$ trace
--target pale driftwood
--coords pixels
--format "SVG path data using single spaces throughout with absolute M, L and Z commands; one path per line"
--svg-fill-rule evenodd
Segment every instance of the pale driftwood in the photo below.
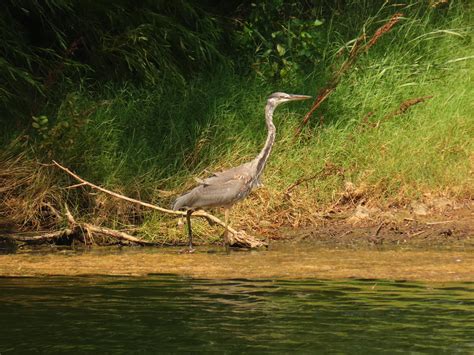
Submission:
M 130 235 L 124 232 L 104 227 L 98 226 L 93 225 L 89 223 L 80 223 L 75 220 L 66 204 L 65 209 L 65 214 L 67 219 L 70 226 L 72 230 L 79 228 L 89 233 L 96 233 L 106 235 L 118 239 L 142 245 L 155 245 L 156 243 L 145 241 Z
M 88 223 L 82 223 L 83 228 L 95 233 L 106 235 L 118 239 L 142 245 L 156 245 L 156 243 L 145 241 L 141 239 L 132 236 L 124 232 L 115 230 L 109 228 L 98 226 L 93 225 Z
M 39 242 L 46 241 L 54 239 L 57 239 L 66 236 L 68 236 L 74 233 L 74 230 L 67 228 L 65 229 L 53 232 L 45 233 L 43 233 L 39 235 L 35 235 L 27 236 L 29 235 L 9 234 L 5 235 L 5 237 L 12 239 L 19 242 Z
M 266 246 L 267 243 L 247 234 L 243 231 L 238 231 L 229 226 L 226 226 L 224 222 L 215 216 L 202 210 L 200 210 L 193 213 L 191 217 L 200 217 L 217 224 L 225 228 L 230 232 L 229 239 L 230 245 L 236 245 L 245 247 L 256 248 Z M 53 160 L 53 164 L 80 182 L 80 184 L 73 185 L 72 187 L 87 186 L 105 193 L 120 199 L 124 200 L 152 209 L 165 213 L 180 216 L 185 216 L 186 212 L 171 210 L 132 198 L 125 196 L 96 185 L 85 180 L 65 167 Z
M 425 224 L 429 225 L 433 225 L 444 224 L 452 223 L 453 222 L 449 220 L 447 221 L 442 221 L 426 222 Z
M 102 234 L 113 238 L 141 245 L 156 245 L 156 243 L 145 241 L 130 235 L 124 232 L 119 231 L 104 227 L 96 226 L 89 223 L 82 223 L 76 221 L 67 207 L 65 205 L 65 213 L 69 227 L 58 231 L 38 234 L 40 235 L 29 235 L 11 234 L 6 236 L 9 238 L 19 242 L 44 242 L 80 233 L 84 235 L 84 241 L 87 245 L 86 239 L 86 235 L 92 236 L 92 233 Z

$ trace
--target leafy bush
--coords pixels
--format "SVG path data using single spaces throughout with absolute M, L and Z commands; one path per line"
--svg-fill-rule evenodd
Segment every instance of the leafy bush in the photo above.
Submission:
M 298 71 L 310 72 L 322 57 L 324 34 L 322 27 L 323 22 L 320 18 L 317 6 L 311 6 L 307 3 L 298 1 L 288 2 L 281 0 L 267 0 L 251 4 L 251 9 L 246 18 L 240 25 L 240 30 L 237 34 L 237 40 L 239 47 L 243 48 L 243 53 L 248 53 L 253 68 L 258 75 L 267 78 L 278 78 L 288 80 L 294 79 Z

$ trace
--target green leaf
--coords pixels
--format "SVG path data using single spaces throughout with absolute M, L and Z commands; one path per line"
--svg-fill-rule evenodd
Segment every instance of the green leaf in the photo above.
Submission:
M 280 44 L 277 44 L 276 49 L 277 47 L 277 51 L 280 56 L 282 56 L 286 53 L 286 49 Z

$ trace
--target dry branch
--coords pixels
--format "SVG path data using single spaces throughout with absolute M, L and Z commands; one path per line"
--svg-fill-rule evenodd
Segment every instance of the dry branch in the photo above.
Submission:
M 69 210 L 67 206 L 65 206 L 65 213 L 69 224 L 72 229 L 79 229 L 84 230 L 89 234 L 96 233 L 109 236 L 118 239 L 142 245 L 155 245 L 155 243 L 150 242 L 142 240 L 138 238 L 132 236 L 124 232 L 115 230 L 109 228 L 98 226 L 93 225 L 88 223 L 78 223 L 74 218 Z
M 400 105 L 398 109 L 390 113 L 383 118 L 383 120 L 387 120 L 395 116 L 400 115 L 404 113 L 411 107 L 419 103 L 421 103 L 433 97 L 432 95 L 428 95 L 430 96 L 418 97 L 420 98 L 409 99 L 405 101 L 401 104 Z
M 13 234 L 9 234 L 5 235 L 5 237 L 21 242 L 43 242 L 55 239 L 58 239 L 67 236 L 72 235 L 75 231 L 68 228 L 62 230 L 46 233 L 42 233 L 38 235 L 27 235 Z
M 45 242 L 73 235 L 84 235 L 84 242 L 87 234 L 91 240 L 93 233 L 104 235 L 117 239 L 141 245 L 155 245 L 155 243 L 144 241 L 140 239 L 123 232 L 104 227 L 97 226 L 87 223 L 81 223 L 76 221 L 69 210 L 67 206 L 65 206 L 65 215 L 68 223 L 68 227 L 58 231 L 43 233 L 39 235 L 23 235 L 19 234 L 7 235 L 7 237 L 20 242 Z M 63 217 L 59 215 L 59 219 L 63 220 Z
M 336 88 L 342 77 L 355 62 L 361 53 L 366 52 L 375 44 L 382 35 L 390 31 L 403 15 L 400 13 L 396 13 L 382 26 L 376 30 L 374 34 L 366 44 L 362 45 L 365 35 L 362 35 L 356 39 L 347 59 L 342 64 L 338 70 L 334 72 L 326 87 L 320 90 L 311 108 L 305 116 L 302 122 L 295 132 L 295 136 L 298 136 L 301 132 L 303 128 L 308 122 L 311 116 L 330 95 Z
M 367 127 L 368 128 L 379 128 L 382 123 L 396 116 L 404 114 L 407 111 L 413 106 L 423 102 L 434 97 L 430 95 L 422 97 L 416 98 L 406 100 L 400 104 L 397 109 L 385 115 L 385 116 L 375 123 L 369 122 L 369 118 L 374 115 L 373 111 L 368 112 L 364 117 L 361 122 L 363 123 L 363 128 Z
M 53 164 L 80 182 L 81 183 L 72 186 L 87 186 L 100 191 L 117 198 L 124 200 L 152 209 L 157 210 L 164 213 L 181 216 L 186 216 L 185 212 L 167 209 L 145 202 L 122 195 L 89 182 L 85 180 L 67 168 L 54 161 Z M 266 246 L 266 243 L 252 236 L 248 235 L 242 231 L 237 231 L 228 225 L 226 229 L 230 232 L 229 239 L 230 244 L 233 245 L 255 248 L 259 247 Z M 225 223 L 221 220 L 213 215 L 201 210 L 192 214 L 192 217 L 197 217 L 204 218 L 208 221 L 211 221 L 225 228 L 226 228 Z M 102 226 L 97 228 L 103 228 Z
M 326 163 L 325 166 L 316 173 L 308 177 L 303 177 L 299 178 L 293 183 L 288 187 L 287 187 L 283 193 L 286 198 L 290 197 L 291 191 L 300 185 L 306 182 L 319 178 L 326 177 L 332 175 L 344 175 L 344 168 L 338 167 L 331 163 Z

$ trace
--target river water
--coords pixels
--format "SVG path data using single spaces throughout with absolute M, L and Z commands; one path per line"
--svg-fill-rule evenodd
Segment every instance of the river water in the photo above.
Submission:
M 373 280 L 206 279 L 169 275 L 150 275 L 135 277 L 88 276 L 12 277 L 0 278 L 0 354 L 24 352 L 75 353 L 81 352 L 132 353 L 194 352 L 199 351 L 236 353 L 249 352 L 261 353 L 272 352 L 294 353 L 337 352 L 348 353 L 399 352 L 474 353 L 474 282 L 461 282 L 433 283 Z

